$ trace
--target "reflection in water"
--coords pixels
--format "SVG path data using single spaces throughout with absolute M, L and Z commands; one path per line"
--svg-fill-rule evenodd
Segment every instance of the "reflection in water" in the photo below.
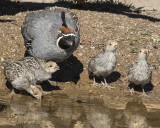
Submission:
M 6 124 L 10 127 L 9 128 L 27 128 L 54 128 L 52 127 L 45 127 L 49 124 L 45 122 L 49 122 L 47 116 L 48 118 L 48 113 L 42 111 L 42 110 L 39 103 L 41 102 L 33 101 L 26 101 L 28 100 L 24 101 L 19 102 L 19 101 L 12 103 L 6 107 L 6 108 L 1 114 L 3 113 L 3 120 L 6 122 L 2 124 Z M 49 125 L 51 125 L 50 123 Z
M 0 128 L 152 128 L 148 126 L 148 124 L 153 126 L 151 127 L 154 128 L 160 128 L 156 126 L 160 126 L 155 121 L 159 119 L 159 115 L 156 113 L 160 113 L 160 111 L 158 110 L 152 112 L 147 112 L 147 110 L 145 106 L 140 99 L 135 98 L 130 101 L 126 104 L 126 106 L 125 110 L 119 109 L 109 108 L 106 106 L 98 104 L 77 103 L 73 103 L 69 102 L 60 104 L 55 102 L 52 106 L 47 105 L 47 103 L 43 104 L 42 104 L 36 100 L 32 99 L 28 98 L 30 99 L 25 98 L 25 102 L 23 98 L 19 100 L 7 105 L 0 103 Z M 156 118 L 155 114 L 157 114 Z M 150 121 L 154 121 L 153 123 Z
M 147 116 L 147 110 L 145 106 L 142 102 L 142 100 L 137 98 L 136 96 L 135 98 L 134 98 L 129 102 L 126 104 L 125 112 L 124 110 L 125 121 L 128 127 L 129 128 L 149 128 L 148 124 L 147 123 L 146 114 Z
M 88 123 L 94 128 L 111 128 L 112 122 L 111 116 L 108 108 L 103 106 L 95 105 L 87 105 L 89 106 L 85 106 L 85 110 L 87 111 L 85 111 Z

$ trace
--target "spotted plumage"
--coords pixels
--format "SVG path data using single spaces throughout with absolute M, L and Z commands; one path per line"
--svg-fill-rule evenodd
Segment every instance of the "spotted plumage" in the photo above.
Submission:
M 52 73 L 58 70 L 58 67 L 56 63 L 54 62 L 45 62 L 44 60 L 34 57 L 27 57 L 17 61 L 9 60 L 7 62 L 7 60 L 3 62 L 4 70 L 5 75 L 7 79 L 12 85 L 12 92 L 14 92 L 14 89 L 23 90 L 27 91 L 29 93 L 33 96 L 38 99 L 41 99 L 42 95 L 46 93 L 46 92 L 43 91 L 40 85 L 38 85 L 39 83 L 49 79 L 51 78 Z
M 33 71 L 31 72 L 35 75 L 34 76 L 36 83 L 42 82 L 51 78 L 52 77 L 52 73 L 56 72 L 59 68 L 57 64 L 54 62 L 46 62 L 46 61 L 36 57 L 26 57 L 21 60 L 26 68 L 31 71 Z

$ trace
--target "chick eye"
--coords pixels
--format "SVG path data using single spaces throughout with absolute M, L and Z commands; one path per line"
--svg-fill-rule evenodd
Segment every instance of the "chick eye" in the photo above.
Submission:
M 142 52 L 141 49 L 140 52 Z
M 48 66 L 51 67 L 52 67 L 52 65 Z
M 110 44 L 109 44 L 110 46 L 112 45 Z

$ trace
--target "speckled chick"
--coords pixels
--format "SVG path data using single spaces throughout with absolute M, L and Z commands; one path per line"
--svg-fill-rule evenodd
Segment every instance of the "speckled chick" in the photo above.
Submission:
M 33 85 L 34 81 L 33 83 L 33 77 L 34 79 L 33 73 L 32 73 L 26 69 L 22 62 L 18 61 L 8 60 L 9 61 L 4 61 L 3 64 L 4 68 L 4 72 L 7 79 L 12 85 L 12 91 L 11 95 L 12 97 L 14 93 L 14 89 L 20 90 L 24 90 L 31 94 L 34 97 L 38 99 L 41 99 L 42 95 L 42 91 L 35 85 Z
M 137 85 L 141 85 L 143 92 L 143 94 L 141 95 L 148 96 L 145 92 L 144 90 L 144 86 L 149 83 L 150 83 L 152 74 L 150 63 L 149 65 L 147 61 L 148 53 L 148 49 L 141 49 L 139 52 L 138 60 L 133 64 L 131 66 L 129 69 L 128 74 L 128 79 L 129 83 L 131 83 Z M 133 90 L 134 91 L 132 87 L 131 92 L 131 94 Z
M 64 60 L 71 56 L 73 52 L 77 49 L 78 46 L 80 41 L 80 37 L 78 23 L 78 19 L 76 15 L 68 10 L 63 8 L 57 7 L 56 7 L 52 9 L 47 9 L 30 13 L 25 17 L 25 20 L 21 29 L 22 34 L 24 39 L 26 48 L 29 55 L 43 59 L 49 61 L 47 60 L 52 60 L 56 62 L 59 62 Z
M 32 72 L 34 76 L 35 84 L 40 83 L 44 81 L 48 80 L 52 77 L 52 73 L 56 72 L 59 68 L 59 67 L 56 63 L 51 61 L 47 62 L 46 61 L 36 57 L 26 57 L 21 60 L 26 68 L 28 69 L 26 70 L 32 71 Z
M 93 75 L 93 79 L 94 81 L 93 85 L 96 85 L 95 78 L 95 76 L 102 76 L 104 80 L 104 83 L 102 82 L 103 85 L 109 88 L 111 88 L 106 81 L 106 77 L 112 73 L 116 65 L 116 57 L 115 52 L 117 44 L 117 42 L 110 40 L 107 45 L 105 49 L 103 49 L 103 51 L 99 53 L 95 56 L 92 58 L 91 59 L 88 65 L 88 71 L 89 75 Z

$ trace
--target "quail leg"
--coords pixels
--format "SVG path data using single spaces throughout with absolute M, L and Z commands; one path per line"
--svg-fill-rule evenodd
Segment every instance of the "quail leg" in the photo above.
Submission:
M 46 95 L 51 93 L 52 92 L 43 91 L 42 87 L 39 85 L 35 85 L 41 90 L 42 94 L 42 95 Z
M 97 86 L 96 79 L 95 81 L 95 76 L 93 76 L 93 85 L 94 87 Z
M 134 92 L 135 92 L 133 87 L 132 89 L 131 87 L 130 92 L 132 96 Z
M 16 93 L 15 92 L 13 87 L 12 86 L 11 92 L 8 96 L 9 99 L 11 100 Z
M 150 98 L 151 97 L 147 95 L 144 89 L 145 88 L 141 89 L 144 91 L 142 92 L 141 96 Z
M 104 82 L 101 82 L 103 86 L 109 88 L 107 89 L 112 90 L 110 89 L 115 87 L 111 87 L 107 82 L 105 78 L 103 78 L 104 80 Z

